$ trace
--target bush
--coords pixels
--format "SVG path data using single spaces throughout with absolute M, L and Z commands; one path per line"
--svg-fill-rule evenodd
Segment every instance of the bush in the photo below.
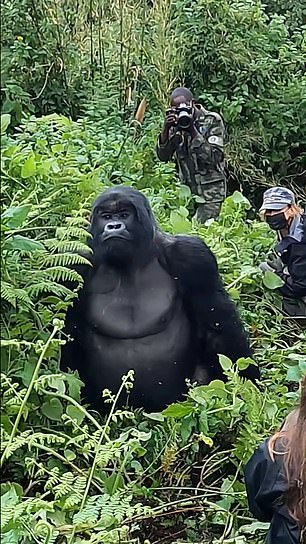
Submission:
M 98 120 L 114 114 L 122 120 L 130 119 L 143 95 L 148 100 L 147 114 L 156 118 L 165 107 L 172 87 L 185 81 L 207 106 L 222 113 L 228 127 L 227 164 L 232 176 L 247 192 L 251 198 L 265 187 L 277 182 L 292 186 L 302 198 L 305 183 L 306 108 L 305 49 L 305 28 L 298 25 L 299 16 L 303 21 L 303 2 L 294 2 L 294 9 L 288 17 L 289 3 L 268 1 L 267 6 L 254 0 L 236 1 L 218 0 L 155 0 L 152 5 L 144 0 L 134 0 L 128 4 L 118 0 L 107 6 L 95 0 L 86 1 L 61 0 L 46 9 L 44 0 L 33 3 L 28 0 L 11 0 L 3 5 L 2 112 L 12 114 L 12 125 L 20 124 L 22 113 L 48 114 L 55 112 L 77 118 L 85 113 Z
M 59 544 L 104 543 L 132 544 L 164 538 L 171 542 L 189 542 L 260 543 L 264 525 L 252 522 L 247 509 L 241 468 L 259 441 L 273 431 L 296 400 L 296 384 L 305 371 L 306 338 L 304 332 L 286 320 L 278 310 L 273 281 L 259 271 L 256 265 L 274 241 L 265 224 L 244 219 L 250 203 L 238 192 L 224 202 L 221 220 L 208 226 L 197 226 L 188 215 L 191 199 L 188 189 L 173 182 L 173 167 L 155 162 L 150 150 L 156 132 L 150 123 L 139 132 L 130 127 L 128 131 L 117 119 L 101 121 L 99 126 L 85 119 L 74 122 L 63 116 L 52 115 L 37 119 L 32 117 L 15 137 L 2 134 L 3 181 L 3 212 L 1 222 L 2 296 L 2 411 L 1 415 L 3 483 L 1 487 L 2 515 L 2 540 L 4 544 L 53 543 Z M 122 181 L 145 189 L 162 227 L 169 232 L 192 232 L 204 237 L 216 254 L 227 289 L 239 306 L 252 338 L 256 357 L 262 366 L 263 380 L 260 389 L 250 383 L 243 383 L 231 362 L 223 357 L 221 362 L 230 380 L 226 385 L 217 381 L 205 387 L 191 387 L 186 401 L 172 405 L 162 413 L 152 414 L 119 410 L 116 404 L 116 392 L 107 398 L 111 401 L 111 413 L 105 420 L 81 403 L 81 383 L 77 375 L 59 372 L 60 346 L 65 339 L 61 330 L 66 311 L 76 294 L 62 285 L 62 279 L 74 279 L 81 286 L 80 278 L 69 267 L 84 260 L 76 253 L 84 248 L 91 202 L 98 192 L 113 181 Z M 10 119 L 1 117 L 2 131 L 7 128 Z M 132 382 L 134 377 L 130 373 L 121 383 Z

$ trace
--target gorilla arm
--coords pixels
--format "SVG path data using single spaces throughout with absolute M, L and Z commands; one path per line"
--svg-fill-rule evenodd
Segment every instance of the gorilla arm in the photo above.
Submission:
M 215 257 L 206 244 L 196 237 L 176 236 L 171 239 L 165 238 L 163 244 L 168 269 L 173 277 L 179 282 L 179 289 L 182 297 L 194 331 L 201 346 L 198 363 L 204 371 L 208 369 L 213 377 L 218 378 L 223 375 L 218 360 L 218 354 L 224 354 L 234 361 L 241 357 L 248 357 L 252 356 L 248 339 L 235 306 L 224 289 Z M 242 376 L 252 380 L 259 378 L 259 369 L 254 365 L 250 365 L 245 371 L 241 372 Z
M 61 362 L 60 366 L 63 371 L 67 372 L 68 368 L 72 370 L 78 369 L 81 361 L 84 365 L 85 357 L 81 343 L 79 341 L 79 336 L 83 325 L 82 302 L 82 294 L 83 288 L 81 287 L 78 292 L 78 296 L 73 301 L 69 307 L 66 314 L 63 340 L 64 338 L 66 340 L 66 344 L 62 346 L 61 353 Z M 72 268 L 77 271 L 83 279 L 84 283 L 91 271 L 90 265 L 81 265 L 76 265 Z M 75 283 L 65 282 L 65 286 L 71 290 L 75 290 L 77 286 Z M 91 259 L 87 256 L 89 263 Z M 69 336 L 69 341 L 67 338 Z

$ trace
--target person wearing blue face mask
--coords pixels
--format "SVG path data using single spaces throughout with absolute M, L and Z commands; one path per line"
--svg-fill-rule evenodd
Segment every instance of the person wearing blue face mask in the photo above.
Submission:
M 269 270 L 275 272 L 284 281 L 284 285 L 278 289 L 284 298 L 283 305 L 283 310 L 290 315 L 297 317 L 306 317 L 306 215 L 303 209 L 296 205 L 294 193 L 290 189 L 282 187 L 273 187 L 264 192 L 263 198 L 263 203 L 260 209 L 260 214 L 270 227 L 273 230 L 277 232 L 277 243 L 275 249 L 277 256 L 276 258 L 269 258 L 267 261 L 260 264 L 261 270 L 265 271 Z

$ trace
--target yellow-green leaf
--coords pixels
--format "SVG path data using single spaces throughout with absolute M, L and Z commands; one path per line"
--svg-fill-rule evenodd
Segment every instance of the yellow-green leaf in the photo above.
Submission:
M 26 160 L 21 170 L 21 177 L 25 179 L 26 178 L 33 176 L 36 172 L 36 163 L 35 158 L 33 154 L 31 154 Z

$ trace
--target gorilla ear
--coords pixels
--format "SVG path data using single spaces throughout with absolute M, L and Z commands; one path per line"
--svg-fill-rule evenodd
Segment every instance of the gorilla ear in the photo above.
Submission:
M 140 194 L 141 195 L 134 195 L 136 196 L 130 199 L 134 207 L 138 221 L 141 225 L 146 233 L 153 237 L 155 232 L 157 228 L 157 225 L 149 203 L 147 199 L 144 195 Z
M 90 224 L 89 225 L 89 232 L 91 232 L 92 234 L 94 221 L 95 217 L 95 214 L 96 206 L 94 206 L 91 211 L 90 217 L 89 220 Z

